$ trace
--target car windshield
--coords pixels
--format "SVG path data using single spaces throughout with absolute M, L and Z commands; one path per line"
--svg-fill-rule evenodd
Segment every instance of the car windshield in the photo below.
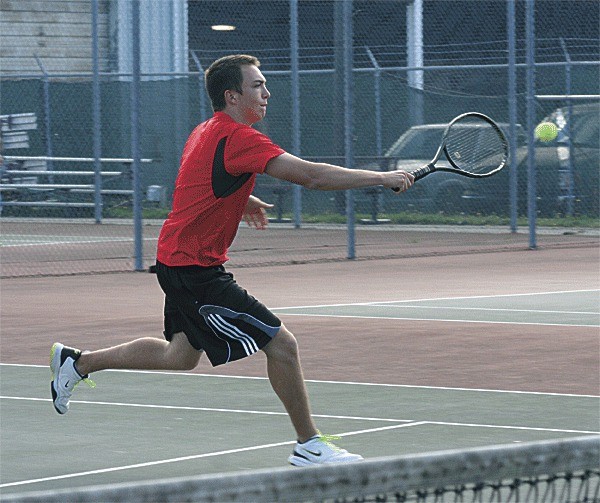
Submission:
M 434 125 L 419 126 L 408 129 L 386 152 L 386 156 L 401 159 L 428 160 L 432 159 L 441 142 L 442 136 L 446 126 L 436 124 Z M 523 129 L 521 125 L 516 124 L 517 145 L 525 144 L 525 138 Z M 508 124 L 502 123 L 498 125 L 504 132 L 507 137 L 509 136 L 509 128 Z M 471 127 L 469 126 L 454 126 L 457 127 Z
M 575 142 L 592 148 L 600 148 L 600 130 L 597 114 L 590 113 L 583 116 L 577 117 L 573 122 L 573 137 L 575 138 Z
M 543 120 L 556 123 L 560 129 L 565 129 L 569 134 L 569 129 L 573 141 L 577 145 L 596 149 L 600 147 L 600 123 L 598 120 L 598 115 L 600 111 L 600 106 L 597 104 L 588 104 L 584 105 L 575 105 L 572 110 L 571 127 L 568 127 L 568 123 L 569 111 L 567 107 L 557 109 L 549 116 Z
M 440 143 L 444 129 L 442 126 L 438 128 L 411 128 L 398 139 L 385 155 L 402 159 L 431 159 L 434 155 Z

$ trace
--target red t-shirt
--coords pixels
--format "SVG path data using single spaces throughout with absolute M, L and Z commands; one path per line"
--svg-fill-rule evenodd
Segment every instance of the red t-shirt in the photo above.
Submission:
M 265 135 L 249 126 L 235 121 L 224 112 L 216 112 L 212 118 L 197 126 L 188 139 L 185 145 L 175 186 L 172 209 L 162 227 L 158 241 L 157 259 L 167 266 L 185 266 L 190 265 L 211 266 L 220 265 L 228 260 L 227 252 L 235 236 L 249 197 L 254 187 L 256 174 L 263 173 L 269 160 L 285 152 Z

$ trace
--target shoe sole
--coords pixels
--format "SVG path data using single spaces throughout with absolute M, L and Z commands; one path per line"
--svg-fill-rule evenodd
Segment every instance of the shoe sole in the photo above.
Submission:
M 300 458 L 293 456 L 288 457 L 288 462 L 293 466 L 299 467 L 308 466 L 314 466 L 318 465 L 318 463 L 314 463 L 302 458 Z
M 341 464 L 350 463 L 358 461 L 362 461 L 364 458 L 360 458 L 341 461 L 328 461 L 320 463 L 316 463 L 306 459 L 294 456 L 290 456 L 287 461 L 293 466 L 299 467 L 312 466 L 318 466 L 328 464 L 326 465 L 333 464 Z
M 56 404 L 56 400 L 58 397 L 57 393 L 54 387 L 54 382 L 58 377 L 58 370 L 60 369 L 61 359 L 61 354 L 64 347 L 61 343 L 55 343 L 52 347 L 50 357 L 50 367 L 52 375 L 51 388 L 51 393 L 53 401 L 53 405 L 58 414 L 64 415 L 67 411 L 62 411 L 57 408 Z

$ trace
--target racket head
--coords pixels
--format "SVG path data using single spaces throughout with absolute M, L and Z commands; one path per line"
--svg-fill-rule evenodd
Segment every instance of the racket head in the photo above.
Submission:
M 463 175 L 475 178 L 483 178 L 497 173 L 507 165 L 509 151 L 508 143 L 504 134 L 500 128 L 489 116 L 476 112 L 470 112 L 460 115 L 451 121 L 444 132 L 443 141 L 443 151 L 453 169 L 440 167 L 439 170 L 458 172 Z

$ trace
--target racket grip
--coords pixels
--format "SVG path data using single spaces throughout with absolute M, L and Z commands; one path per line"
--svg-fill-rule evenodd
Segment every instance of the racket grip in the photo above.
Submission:
M 429 174 L 435 171 L 435 168 L 433 164 L 428 164 L 416 170 L 411 172 L 413 174 L 415 182 L 423 178 Z
M 410 172 L 414 177 L 414 182 L 415 182 L 423 178 L 434 171 L 435 171 L 435 168 L 433 164 L 428 164 L 414 171 Z M 399 187 L 395 187 L 391 189 L 395 192 L 400 192 L 400 188 Z

